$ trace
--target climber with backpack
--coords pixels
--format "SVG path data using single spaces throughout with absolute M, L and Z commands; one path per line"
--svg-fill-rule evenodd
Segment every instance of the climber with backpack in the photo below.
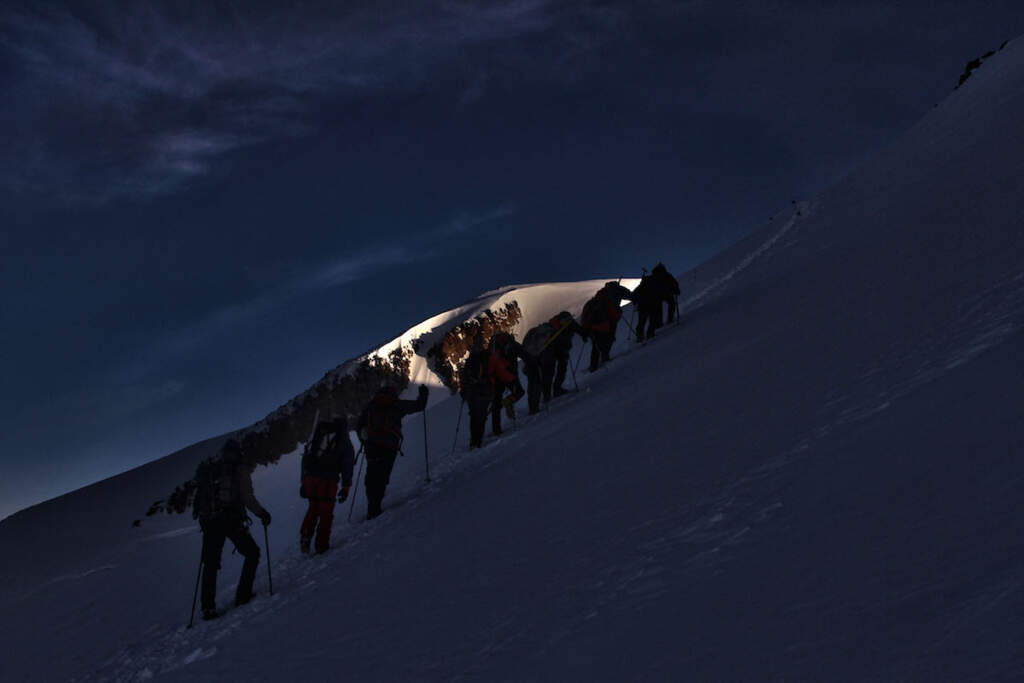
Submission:
M 510 420 L 515 420 L 514 404 L 525 395 L 518 373 L 518 359 L 525 357 L 523 347 L 515 341 L 513 335 L 507 332 L 498 332 L 492 336 L 489 344 L 490 354 L 488 365 L 488 374 L 493 384 L 493 393 L 491 405 L 492 425 L 492 434 L 496 436 L 502 434 L 501 421 L 501 411 L 503 407 Z M 504 395 L 507 389 L 510 395 Z
M 365 452 L 367 466 L 365 480 L 365 488 L 368 502 L 367 520 L 380 516 L 382 502 L 396 458 L 401 449 L 403 439 L 402 430 L 402 418 L 407 415 L 425 410 L 429 391 L 425 385 L 420 385 L 417 400 L 401 400 L 395 387 L 386 384 L 377 392 L 363 411 L 358 421 L 357 430 Z
M 671 324 L 674 320 L 678 309 L 678 297 L 680 293 L 680 287 L 677 279 L 671 275 L 663 263 L 658 263 L 653 269 L 651 274 L 655 281 L 659 283 L 661 291 L 663 295 L 663 300 L 667 305 L 667 322 Z M 660 301 L 659 303 L 659 314 L 660 312 Z
M 308 509 L 300 529 L 300 550 L 308 555 L 314 534 L 316 538 L 315 550 L 318 555 L 329 550 L 330 536 L 334 513 L 335 502 L 345 502 L 351 487 L 355 455 L 349 435 L 348 424 L 345 414 L 339 414 L 332 420 L 318 422 L 313 437 L 307 445 L 301 461 L 302 480 L 299 494 L 308 500 Z M 342 490 L 338 491 L 339 478 Z
M 541 399 L 545 403 L 565 393 L 563 385 L 568 368 L 572 343 L 572 337 L 574 333 L 586 338 L 586 334 L 568 311 L 562 311 L 547 322 L 537 326 L 528 331 L 523 341 L 524 357 L 524 372 L 528 379 L 527 390 L 529 414 L 534 414 L 539 410 Z
M 668 322 L 672 322 L 675 316 L 677 303 L 676 298 L 680 291 L 678 282 L 667 270 L 663 263 L 658 263 L 649 275 L 645 274 L 640 283 L 633 291 L 633 301 L 638 315 L 636 331 L 637 342 L 643 342 L 645 337 L 645 325 L 647 339 L 654 337 L 657 330 L 663 325 L 662 303 L 668 304 Z
M 246 508 L 257 516 L 266 528 L 271 522 L 271 514 L 255 499 L 251 477 L 252 466 L 245 458 L 237 441 L 229 439 L 217 455 L 199 464 L 195 476 L 195 497 L 193 503 L 193 517 L 198 520 L 203 534 L 202 551 L 202 584 L 201 603 L 203 620 L 210 620 L 220 615 L 216 608 L 216 582 L 225 540 L 230 539 L 237 550 L 245 559 L 236 591 L 235 606 L 247 604 L 253 596 L 253 585 L 260 556 L 260 549 L 247 528 L 251 521 L 246 512 Z
M 610 351 L 615 339 L 615 333 L 618 322 L 622 318 L 621 299 L 633 300 L 633 293 L 615 281 L 609 281 L 585 304 L 581 314 L 581 327 L 591 337 L 592 347 L 589 370 L 595 372 L 600 364 L 610 360 Z
M 470 429 L 470 449 L 481 447 L 484 434 L 487 416 L 493 395 L 493 385 L 488 372 L 490 354 L 484 346 L 482 335 L 476 334 L 470 352 L 460 372 L 460 394 L 469 409 Z

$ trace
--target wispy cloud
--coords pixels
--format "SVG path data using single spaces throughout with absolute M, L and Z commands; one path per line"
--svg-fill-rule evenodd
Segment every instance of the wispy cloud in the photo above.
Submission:
M 513 215 L 519 210 L 515 204 L 503 204 L 493 209 L 481 212 L 461 212 L 447 222 L 427 233 L 427 239 L 439 239 L 457 236 L 465 234 L 480 226 L 488 224 Z
M 268 314 L 313 291 L 330 289 L 360 281 L 386 269 L 426 261 L 437 256 L 446 241 L 469 235 L 476 229 L 514 215 L 519 210 L 515 204 L 505 203 L 491 209 L 474 211 L 462 211 L 449 220 L 405 239 L 402 244 L 372 247 L 346 253 L 312 266 L 309 272 L 294 277 L 250 299 L 214 310 L 197 321 L 166 336 L 151 357 L 162 358 L 168 353 L 187 353 L 207 343 L 210 338 L 229 331 L 246 322 Z M 151 369 L 153 363 L 149 361 L 129 370 L 128 377 L 135 382 Z
M 72 5 L 65 9 L 0 10 L 0 61 L 6 57 L 11 66 L 4 84 L 4 111 L 0 113 L 0 141 L 6 149 L 0 164 L 0 182 L 23 189 L 56 190 L 66 198 L 100 203 L 120 197 L 171 193 L 208 174 L 232 151 L 267 140 L 305 134 L 317 128 L 319 106 L 325 99 L 352 98 L 384 90 L 409 90 L 427 82 L 468 51 L 493 44 L 513 44 L 524 36 L 554 33 L 552 28 L 573 18 L 601 15 L 586 2 L 558 3 L 553 0 L 508 0 L 487 4 L 459 2 L 347 4 L 268 10 L 178 12 L 172 4 L 95 5 L 87 16 Z M 477 57 L 464 92 L 469 100 L 481 96 L 490 72 Z M 578 36 L 553 49 L 570 55 L 579 46 Z M 602 30 L 596 22 L 589 22 L 595 35 Z
M 427 259 L 431 254 L 426 251 L 418 251 L 405 247 L 387 247 L 379 249 L 367 251 L 343 257 L 328 264 L 317 271 L 311 276 L 300 281 L 290 288 L 293 292 L 313 288 L 327 288 L 339 286 L 363 279 L 375 271 L 392 266 L 403 265 Z
M 168 335 L 160 344 L 159 356 L 166 352 L 183 353 L 198 348 L 213 336 L 229 331 L 246 322 L 268 314 L 286 305 L 300 296 L 314 290 L 333 288 L 361 280 L 385 268 L 412 263 L 429 258 L 430 252 L 418 251 L 403 247 L 385 247 L 377 249 L 363 250 L 341 256 L 318 266 L 310 273 L 295 277 L 255 297 L 214 310 L 195 322 Z

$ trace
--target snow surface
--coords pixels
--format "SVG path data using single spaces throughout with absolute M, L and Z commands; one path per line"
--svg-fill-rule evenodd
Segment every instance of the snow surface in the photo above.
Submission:
M 683 320 L 642 347 L 620 338 L 606 369 L 576 375 L 581 388 L 470 454 L 465 418 L 453 452 L 458 400 L 435 390 L 426 418 L 433 483 L 423 482 L 423 417 L 407 417 L 405 446 L 379 519 L 367 523 L 361 490 L 351 524 L 339 506 L 329 554 L 312 559 L 298 554 L 298 453 L 256 473 L 256 494 L 275 515 L 270 531 L 275 596 L 266 595 L 266 566 L 261 564 L 254 603 L 186 631 L 201 538 L 189 518 L 176 516 L 129 523 L 223 441 L 217 438 L 0 522 L 0 651 L 5 681 L 268 681 L 338 679 L 365 681 L 599 681 L 738 680 L 1003 681 L 1024 680 L 1024 542 L 1021 537 L 1024 421 L 1024 128 L 1024 42 L 1016 40 L 989 61 L 962 87 L 873 162 L 812 202 L 795 207 L 744 241 L 682 277 Z M 576 311 L 601 281 L 500 290 L 414 329 L 417 336 L 506 297 L 518 298 L 529 325 L 563 308 Z M 241 563 L 227 551 L 218 593 L 228 601 Z

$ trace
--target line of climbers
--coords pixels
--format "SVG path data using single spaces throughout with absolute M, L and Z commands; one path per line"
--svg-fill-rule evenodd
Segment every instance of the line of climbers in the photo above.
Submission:
M 662 325 L 662 303 L 668 303 L 668 323 L 678 314 L 679 284 L 660 262 L 632 291 L 614 281 L 606 283 L 583 307 L 579 322 L 566 310 L 527 332 L 521 345 L 507 332 L 494 333 L 485 349 L 483 338 L 477 334 L 461 372 L 461 398 L 470 411 L 470 449 L 481 448 L 488 414 L 492 421 L 492 435 L 502 435 L 501 410 L 514 421 L 514 405 L 526 394 L 530 416 L 538 412 L 541 406 L 566 393 L 564 382 L 571 365 L 572 335 L 591 341 L 590 372 L 609 360 L 624 299 L 633 302 L 638 319 L 636 341 L 652 338 Z M 245 559 L 236 592 L 235 605 L 249 603 L 261 551 L 248 530 L 247 508 L 267 526 L 272 516 L 254 497 L 251 478 L 252 466 L 242 455 L 238 442 L 229 438 L 218 455 L 201 463 L 197 470 L 193 517 L 199 520 L 203 536 L 201 562 L 203 619 L 216 618 L 216 578 L 225 541 L 229 538 Z M 353 469 L 358 456 L 351 443 L 346 415 L 334 414 L 317 424 L 302 456 L 300 494 L 309 504 L 300 528 L 300 551 L 322 553 L 328 551 L 335 505 L 348 499 L 353 481 Z M 366 462 L 365 486 L 368 521 L 380 515 L 385 492 L 403 441 L 402 420 L 407 415 L 425 410 L 429 388 L 420 385 L 417 400 L 400 400 L 396 387 L 383 385 L 363 410 L 355 427 Z M 517 368 L 521 359 L 528 387 L 524 389 Z

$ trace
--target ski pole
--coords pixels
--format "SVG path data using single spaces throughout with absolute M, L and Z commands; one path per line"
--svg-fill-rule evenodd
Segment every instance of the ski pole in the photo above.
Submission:
M 584 340 L 581 345 L 580 350 L 577 357 L 576 364 L 578 366 L 582 358 L 583 353 L 586 345 L 590 340 L 589 335 L 588 338 Z
M 454 453 L 457 443 L 457 439 L 461 423 L 461 419 L 464 407 L 466 402 L 464 398 L 462 398 L 460 405 L 457 422 L 450 458 Z
M 632 324 L 628 323 L 627 324 L 629 328 L 629 329 L 633 336 L 633 338 L 636 338 L 636 333 L 634 329 L 633 328 Z M 625 322 L 625 320 L 623 317 L 623 322 Z
M 426 474 L 426 482 L 430 484 L 431 480 L 429 470 L 428 444 L 427 441 L 427 427 L 426 412 L 424 409 L 423 414 L 424 445 L 424 450 Z
M 265 546 L 267 559 L 266 563 L 267 565 L 268 579 L 269 595 L 273 597 L 273 589 L 271 567 L 271 561 L 269 549 L 269 538 L 267 525 L 265 523 L 264 526 Z
M 312 445 L 312 441 L 314 437 L 319 421 L 320 410 L 317 408 L 309 437 L 305 444 L 303 453 L 304 455 L 308 454 Z
M 362 461 L 360 461 L 356 478 L 354 482 L 354 489 L 352 495 L 352 500 L 350 504 L 350 510 L 348 516 L 348 521 L 351 521 L 352 514 L 354 509 L 354 505 L 358 492 L 359 479 L 362 473 L 363 463 L 366 459 L 365 456 Z M 361 446 L 360 453 L 363 449 Z
M 190 616 L 190 620 L 187 628 L 192 628 L 194 623 L 194 614 L 197 601 L 201 574 L 203 563 L 202 550 L 201 552 L 195 587 L 194 596 Z

